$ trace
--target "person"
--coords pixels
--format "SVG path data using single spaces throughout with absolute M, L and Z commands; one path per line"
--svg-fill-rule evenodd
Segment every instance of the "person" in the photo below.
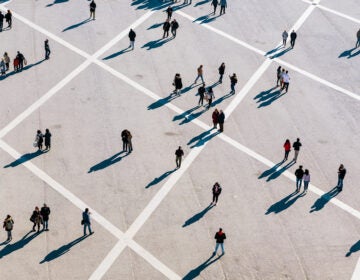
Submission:
M 290 35 L 290 43 L 292 48 L 294 48 L 296 37 L 297 39 L 297 35 L 295 31 L 293 30 Z
M 281 80 L 281 67 L 280 65 L 277 69 L 277 83 L 276 87 L 280 86 L 279 85 L 279 81 Z
M 291 149 L 291 145 L 289 139 L 286 139 L 286 140 L 283 146 L 285 151 L 285 153 L 283 161 L 286 161 L 288 158 L 289 153 Z
M 179 26 L 178 22 L 174 19 L 171 23 L 171 32 L 174 38 L 175 36 L 176 38 L 176 32 L 179 27 Z
M 50 57 L 50 52 L 51 54 L 49 43 L 47 38 L 44 42 L 45 55 L 45 59 L 48 60 Z
M 214 10 L 213 14 L 215 15 L 218 4 L 218 0 L 212 0 L 211 4 L 214 8 Z
M 16 56 L 15 59 L 13 61 L 14 72 L 18 72 L 19 70 L 19 60 Z
M 176 158 L 176 162 L 177 168 L 180 168 L 181 166 L 182 158 L 184 155 L 184 153 L 180 145 L 179 147 L 175 152 Z
M 208 102 L 208 106 L 207 109 L 210 109 L 212 102 L 212 101 L 215 97 L 212 87 L 210 86 L 208 89 L 206 94 Z
M 0 10 L 0 32 L 4 31 L 3 30 L 3 24 L 4 16 Z
M 197 69 L 197 77 L 194 82 L 194 84 L 196 84 L 198 79 L 201 78 L 203 84 L 204 84 L 203 73 L 203 65 L 200 65 Z
M 304 192 L 306 195 L 308 188 L 308 187 L 310 180 L 310 174 L 308 169 L 305 169 L 303 177 L 304 185 Z
M 285 70 L 283 67 L 280 75 L 280 87 L 281 91 L 284 86 L 284 80 Z
M 82 214 L 82 220 L 84 236 L 86 235 L 86 229 L 87 227 L 90 235 L 94 233 L 91 229 L 91 222 L 90 217 L 91 213 L 90 213 L 88 208 L 86 208 L 84 212 Z
M 357 33 L 357 37 L 356 48 L 360 46 L 360 28 Z
M 49 207 L 44 203 L 42 209 L 41 207 L 40 213 L 42 217 L 43 221 L 43 230 L 45 231 L 49 231 L 48 226 L 49 217 L 50 213 L 51 212 Z
M 229 75 L 230 81 L 231 90 L 230 93 L 234 94 L 235 92 L 235 86 L 238 81 L 237 77 L 235 73 L 234 72 L 232 76 Z
M 174 94 L 179 95 L 180 95 L 181 90 L 183 86 L 181 77 L 179 73 L 175 73 L 177 74 L 175 75 L 173 84 L 175 88 L 173 92 Z
M 227 1 L 225 0 L 220 0 L 220 15 L 225 14 L 225 9 L 227 6 Z
M 8 216 L 6 217 L 3 223 L 3 227 L 7 233 L 7 238 L 6 242 L 10 242 L 12 239 L 12 233 L 14 222 L 11 216 L 10 215 L 6 215 Z
M 132 136 L 131 132 L 127 130 L 127 134 L 128 146 L 128 153 L 131 153 L 133 151 L 132 142 Z
M 216 182 L 213 187 L 212 189 L 213 197 L 212 203 L 215 207 L 216 205 L 217 204 L 219 195 L 221 194 L 222 188 L 218 182 Z
M 219 131 L 222 132 L 223 132 L 224 128 L 224 124 L 225 116 L 224 112 L 221 110 L 220 110 L 218 118 L 219 126 L 220 126 Z
M 303 178 L 304 172 L 302 165 L 300 165 L 298 169 L 295 171 L 296 181 L 296 192 L 299 192 L 300 191 Z
M 0 62 L 0 69 L 1 75 L 5 75 L 6 71 L 6 67 L 4 59 L 2 58 Z
M 280 89 L 283 90 L 285 89 L 285 93 L 289 92 L 288 91 L 289 84 L 290 78 L 289 73 L 288 75 L 288 71 L 287 70 L 283 76 L 283 87 Z
M 90 4 L 89 3 L 90 11 L 90 18 L 92 17 L 93 20 L 95 20 L 95 16 L 96 4 L 94 0 L 92 0 Z
M 33 222 L 33 226 L 32 231 L 34 232 L 35 230 L 36 225 L 37 227 L 37 232 L 41 231 L 40 230 L 40 224 L 42 224 L 43 223 L 39 208 L 36 206 L 34 211 L 33 212 L 31 216 L 30 221 Z
M 288 38 L 288 34 L 286 30 L 284 30 L 284 32 L 282 34 L 283 43 L 283 47 L 285 48 L 287 39 Z
M 222 83 L 222 79 L 225 72 L 225 63 L 222 63 L 218 69 L 220 77 L 219 78 L 219 83 Z
M 167 16 L 167 20 L 171 20 L 172 15 L 173 11 L 172 7 L 170 5 L 166 10 Z
M 130 43 L 129 48 L 131 48 L 133 51 L 134 47 L 136 34 L 133 30 L 134 29 L 130 29 L 130 31 L 128 35 L 129 39 L 130 39 Z
M 127 132 L 128 132 L 126 129 L 122 131 L 121 136 L 123 144 L 123 151 L 127 151 L 128 147 L 128 136 Z
M 216 108 L 212 114 L 213 128 L 215 128 L 216 130 L 218 122 L 219 112 Z
M 35 140 L 36 143 L 38 148 L 38 151 L 41 151 L 43 146 L 43 133 L 42 135 L 41 130 L 37 130 L 37 132 Z
M 9 69 L 10 61 L 10 59 L 7 52 L 5 52 L 3 58 L 4 56 L 5 67 L 6 65 L 6 71 L 10 70 Z
M 11 29 L 12 25 L 12 14 L 10 10 L 9 9 L 5 15 L 5 19 L 8 24 L 8 27 L 7 28 Z
M 225 254 L 224 247 L 224 241 L 226 238 L 226 236 L 222 229 L 223 228 L 219 228 L 219 229 L 218 233 L 217 231 L 214 238 L 216 239 L 216 244 L 215 249 L 213 253 L 214 256 L 217 252 L 219 246 L 220 246 L 222 250 L 222 254 L 224 255 Z
M 299 138 L 297 138 L 297 140 L 293 143 L 294 153 L 294 157 L 293 161 L 296 163 L 300 148 L 302 145 Z
M 164 22 L 163 27 L 164 32 L 163 34 L 163 38 L 168 37 L 169 33 L 170 25 L 169 19 L 168 19 Z
M 50 150 L 51 146 L 51 138 L 52 134 L 50 133 L 49 129 L 46 129 L 45 136 L 44 134 L 45 142 L 45 148 L 46 150 Z
M 26 60 L 23 54 L 18 51 L 17 50 L 17 54 L 16 58 L 18 59 L 18 67 L 17 69 L 21 71 L 23 70 L 23 68 L 24 62 L 26 66 Z
M 340 164 L 338 171 L 338 182 L 336 187 L 339 192 L 342 191 L 343 185 L 343 181 L 346 174 L 346 169 L 345 169 L 343 164 Z
M 199 105 L 203 106 L 203 102 L 205 94 L 205 83 L 203 83 L 198 89 L 199 98 L 198 105 Z

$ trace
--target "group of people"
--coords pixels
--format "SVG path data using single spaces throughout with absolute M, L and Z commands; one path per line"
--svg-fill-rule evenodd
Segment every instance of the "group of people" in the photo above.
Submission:
M 52 135 L 49 130 L 50 129 L 46 129 L 45 132 L 45 134 L 42 134 L 41 130 L 37 130 L 36 137 L 35 135 L 35 140 L 33 144 L 33 146 L 38 148 L 38 151 L 42 151 L 43 150 L 43 146 L 44 140 L 45 138 L 45 150 L 50 150 L 51 146 L 51 139 Z
M 220 5 L 220 15 L 225 14 L 225 10 L 227 6 L 227 0 L 212 0 L 210 5 L 213 6 L 214 10 L 213 11 L 214 16 L 216 12 L 216 10 L 218 5 Z
M 296 34 L 295 30 L 293 30 L 290 35 L 290 40 L 291 48 L 294 48 L 296 39 L 297 38 L 297 34 Z M 283 44 L 284 49 L 286 46 L 287 39 L 289 35 L 288 34 L 286 30 L 284 30 L 282 34 Z
M 121 136 L 123 144 L 123 151 L 125 151 L 129 153 L 131 153 L 133 149 L 132 144 L 132 135 L 130 131 L 126 129 L 122 131 Z
M 18 50 L 16 56 L 13 61 L 14 72 L 22 71 L 25 64 L 26 65 L 27 64 L 26 57 L 25 59 L 24 55 L 19 51 Z M 5 75 L 8 70 L 9 72 L 10 66 L 10 64 L 11 60 L 7 52 L 5 52 L 0 62 L 0 67 L 1 75 Z
M 4 29 L 4 18 L 5 20 L 8 25 L 6 28 L 9 29 L 11 29 L 12 25 L 12 14 L 10 10 L 9 11 L 8 9 L 6 14 L 3 14 L 0 10 L 0 31 L 1 33 Z
M 289 86 L 290 78 L 288 71 L 283 68 L 280 65 L 277 69 L 277 87 L 280 86 L 280 89 L 283 90 L 285 89 L 285 93 L 289 92 L 288 91 Z
M 216 108 L 212 114 L 213 128 L 217 129 L 217 125 L 219 124 L 219 132 L 223 132 L 224 128 L 225 115 L 223 111 L 221 109 L 220 111 Z
M 40 225 L 43 225 L 42 231 L 47 231 L 49 230 L 48 227 L 49 216 L 51 212 L 49 207 L 44 203 L 40 210 L 38 206 L 35 207 L 35 208 L 31 216 L 30 215 L 30 220 L 33 224 L 32 231 L 36 232 L 35 228 L 37 227 L 37 232 L 40 232 Z

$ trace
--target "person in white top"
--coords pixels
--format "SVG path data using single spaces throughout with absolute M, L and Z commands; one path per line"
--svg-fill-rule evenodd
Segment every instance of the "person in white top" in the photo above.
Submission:
M 283 34 L 282 32 L 283 44 L 284 49 L 285 48 L 287 39 L 288 38 L 288 34 L 286 30 L 284 30 Z
M 310 181 L 310 176 L 308 168 L 307 170 L 306 168 L 303 176 L 304 186 L 304 193 L 307 193 L 308 186 Z
M 285 93 L 289 92 L 288 91 L 289 84 L 290 78 L 289 73 L 288 75 L 288 71 L 287 71 L 283 74 L 282 78 L 283 82 L 283 88 L 282 86 L 281 90 L 285 89 L 286 90 Z

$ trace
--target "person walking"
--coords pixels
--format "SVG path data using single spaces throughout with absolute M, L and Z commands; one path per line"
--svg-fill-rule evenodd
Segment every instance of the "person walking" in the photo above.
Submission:
M 82 214 L 82 221 L 84 237 L 86 234 L 87 236 L 86 229 L 88 229 L 90 235 L 94 233 L 91 229 L 91 221 L 90 217 L 91 213 L 87 207 L 84 212 Z
M 41 231 L 40 230 L 40 224 L 42 224 L 43 223 L 39 208 L 36 205 L 35 209 L 32 214 L 30 218 L 30 221 L 33 222 L 33 226 L 32 231 L 34 232 L 35 230 L 36 225 L 37 227 L 37 232 Z
M 130 42 L 129 49 L 130 47 L 133 51 L 135 42 L 136 34 L 133 30 L 134 29 L 130 29 L 130 31 L 128 35 Z
M 286 30 L 284 30 L 284 32 L 282 34 L 283 43 L 283 47 L 285 48 L 287 39 L 288 38 L 288 34 Z
M 10 10 L 7 10 L 7 13 L 5 15 L 5 19 L 8 25 L 7 28 L 11 29 L 12 27 L 12 14 Z
M 356 46 L 356 48 L 360 46 L 360 28 L 357 33 L 357 40 L 355 48 Z
M 173 92 L 175 94 L 179 96 L 180 96 L 180 93 L 183 86 L 182 81 L 181 75 L 179 73 L 175 73 L 177 74 L 175 75 L 173 84 L 175 88 Z
M 44 136 L 45 142 L 45 150 L 50 150 L 51 146 L 51 138 L 52 134 L 50 133 L 49 129 L 46 129 Z
M 227 1 L 225 0 L 220 0 L 220 15 L 225 14 L 225 9 L 227 6 Z
M 42 209 L 41 207 L 40 213 L 42 217 L 43 221 L 43 230 L 45 231 L 49 231 L 48 226 L 49 216 L 51 212 L 49 207 L 44 203 Z
M 175 152 L 176 158 L 176 162 L 177 168 L 180 168 L 181 166 L 182 158 L 184 155 L 184 153 L 180 145 L 179 147 Z
M 131 153 L 133 151 L 132 142 L 132 136 L 131 132 L 127 130 L 127 134 L 128 146 L 128 153 Z
M 285 70 L 283 67 L 280 74 L 280 87 L 281 91 L 284 86 L 284 80 Z
M 339 192 L 342 191 L 343 187 L 343 181 L 346 174 L 346 170 L 343 164 L 340 164 L 338 171 L 338 181 L 337 186 L 336 186 Z
M 203 77 L 203 65 L 200 65 L 197 69 L 197 77 L 194 82 L 194 84 L 196 84 L 198 79 L 201 78 L 203 84 L 205 83 Z
M 176 38 L 176 32 L 179 27 L 179 26 L 178 22 L 174 19 L 173 20 L 171 23 L 171 32 L 174 38 L 175 36 Z
M 6 67 L 5 62 L 3 58 L 1 58 L 0 64 L 0 68 L 1 76 L 6 74 Z
M 121 136 L 123 144 L 123 151 L 127 151 L 128 149 L 128 129 L 127 131 L 126 129 L 122 131 Z
M 209 87 L 207 90 L 206 97 L 207 95 L 208 105 L 207 109 L 210 109 L 212 102 L 215 97 L 212 87 Z
M 302 145 L 299 138 L 296 138 L 298 139 L 294 142 L 292 147 L 294 148 L 294 157 L 293 161 L 296 163 L 298 155 L 299 154 L 300 148 Z
M 304 172 L 302 165 L 300 165 L 298 169 L 295 171 L 296 181 L 296 192 L 299 192 L 301 188 L 302 180 L 303 180 Z
M 281 67 L 280 65 L 277 69 L 277 82 L 275 83 L 277 83 L 276 87 L 280 86 L 279 85 L 280 80 L 281 82 Z
M 289 92 L 288 91 L 289 84 L 290 80 L 290 75 L 289 77 L 288 71 L 286 71 L 282 78 L 283 78 L 283 87 L 280 89 L 283 90 L 285 89 L 285 93 Z
M 94 0 L 92 0 L 90 4 L 89 3 L 90 11 L 90 18 L 92 17 L 93 20 L 95 20 L 95 14 L 96 8 L 96 4 Z
M 214 8 L 213 14 L 215 15 L 218 4 L 218 0 L 212 0 L 211 4 Z
M 223 132 L 224 128 L 225 115 L 223 111 L 221 110 L 220 110 L 218 118 L 219 126 L 220 126 L 219 131 L 222 132 Z
M 47 38 L 44 42 L 45 55 L 45 59 L 48 60 L 50 57 L 50 52 L 51 54 L 49 43 Z
M 17 50 L 17 54 L 16 58 L 18 59 L 18 67 L 17 69 L 21 71 L 23 70 L 23 68 L 24 62 L 26 66 L 26 60 L 23 54 L 18 51 Z
M 5 67 L 6 65 L 6 71 L 10 70 L 9 69 L 10 61 L 10 59 L 7 52 L 5 52 L 3 58 L 4 56 Z
M 220 77 L 219 76 L 219 81 L 217 82 L 222 83 L 222 79 L 225 72 L 225 63 L 222 63 L 218 69 Z
M 304 185 L 304 192 L 306 195 L 308 188 L 308 186 L 310 182 L 310 174 L 308 169 L 305 169 L 303 177 Z
M 230 81 L 231 90 L 230 93 L 234 94 L 235 92 L 235 85 L 236 85 L 238 81 L 237 77 L 235 73 L 234 72 L 232 76 L 229 75 Z
M 213 187 L 212 189 L 213 197 L 212 203 L 215 207 L 216 205 L 217 204 L 219 195 L 221 194 L 222 188 L 218 182 L 216 182 Z
M 212 114 L 213 128 L 215 128 L 216 130 L 218 122 L 219 112 L 216 108 Z
M 37 130 L 36 138 L 35 139 L 36 144 L 37 142 L 38 151 L 41 151 L 43 146 L 43 133 L 42 135 L 41 130 Z
M 219 228 L 219 230 L 220 231 L 216 232 L 214 239 L 216 239 L 216 244 L 215 249 L 213 253 L 214 256 L 217 252 L 219 246 L 221 247 L 222 251 L 222 255 L 226 254 L 225 253 L 224 248 L 224 241 L 226 238 L 226 236 L 222 229 L 223 228 Z
M 168 19 L 164 22 L 163 27 L 164 32 L 163 34 L 163 38 L 168 37 L 169 33 L 170 25 L 169 19 Z
M 7 233 L 7 238 L 6 242 L 10 242 L 12 239 L 12 233 L 14 222 L 11 216 L 10 215 L 6 215 L 8 216 L 6 217 L 3 223 L 3 227 Z
M 288 156 L 290 152 L 291 148 L 291 144 L 289 140 L 290 139 L 286 139 L 286 140 L 283 146 L 285 151 L 285 153 L 283 161 L 286 161 L 288 158 Z
M 296 32 L 293 30 L 290 35 L 290 43 L 292 48 L 294 48 L 295 43 L 297 36 Z
M 0 10 L 0 32 L 4 31 L 3 30 L 3 21 L 5 17 Z
M 205 89 L 205 84 L 203 83 L 198 89 L 199 98 L 198 105 L 204 106 L 203 105 L 203 103 L 205 95 L 206 90 Z
M 171 20 L 172 15 L 173 11 L 173 9 L 170 5 L 166 10 L 167 16 L 167 20 Z

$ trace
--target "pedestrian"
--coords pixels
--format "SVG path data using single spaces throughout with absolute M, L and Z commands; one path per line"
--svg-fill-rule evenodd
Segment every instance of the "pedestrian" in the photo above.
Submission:
M 135 42 L 136 34 L 133 30 L 134 29 L 130 29 L 130 31 L 128 35 L 130 42 L 129 49 L 130 47 L 133 51 Z
M 52 134 L 50 133 L 49 129 L 46 129 L 44 136 L 45 142 L 45 150 L 50 150 L 51 146 L 51 138 Z
M 357 33 L 357 37 L 356 48 L 360 46 L 360 28 Z
M 299 192 L 301 188 L 302 180 L 303 180 L 304 172 L 302 165 L 300 165 L 298 169 L 295 171 L 296 181 L 296 192 Z
M 213 128 L 215 128 L 216 130 L 218 122 L 219 112 L 216 108 L 212 114 Z
M 179 96 L 182 88 L 183 87 L 181 75 L 178 73 L 176 73 L 174 79 L 173 84 L 175 88 L 173 92 L 175 94 Z
M 15 59 L 13 61 L 14 72 L 18 72 L 19 70 L 19 60 L 16 56 Z
M 167 20 L 171 20 L 172 15 L 173 11 L 173 9 L 170 5 L 166 10 L 167 16 Z
M 230 93 L 234 94 L 235 92 L 235 86 L 238 81 L 237 77 L 235 73 L 234 72 L 232 76 L 229 75 L 231 88 L 231 92 Z
M 305 169 L 303 177 L 304 185 L 304 192 L 306 195 L 308 188 L 308 187 L 310 180 L 310 174 L 308 169 Z
M 212 102 L 215 97 L 212 87 L 210 86 L 207 90 L 206 97 L 207 95 L 208 105 L 207 109 L 210 109 Z
M 36 225 L 37 227 L 37 232 L 41 231 L 40 230 L 40 224 L 42 224 L 43 223 L 39 208 L 36 205 L 35 209 L 32 214 L 30 218 L 30 221 L 33 222 L 33 226 L 32 231 L 34 232 L 35 230 Z
M 220 109 L 218 120 L 220 128 L 219 129 L 220 132 L 223 132 L 224 128 L 225 115 L 223 111 L 221 110 Z
M 2 32 L 3 28 L 3 21 L 5 17 L 4 16 L 0 10 L 0 32 Z
M 128 149 L 128 132 L 126 129 L 122 131 L 121 136 L 123 144 L 123 151 L 127 151 Z
M 205 89 L 205 83 L 203 83 L 198 89 L 199 98 L 198 105 L 199 105 L 203 106 L 203 102 L 206 90 Z
M 11 216 L 10 215 L 6 215 L 8 216 L 6 217 L 3 223 L 3 227 L 7 233 L 7 238 L 6 242 L 10 242 L 12 239 L 12 233 L 14 222 Z
M 12 14 L 10 10 L 9 9 L 5 15 L 5 19 L 8 24 L 7 28 L 11 29 L 12 25 Z
M 205 84 L 203 77 L 203 65 L 200 65 L 197 69 L 197 77 L 194 82 L 194 84 L 196 84 L 198 79 L 201 78 L 203 84 L 204 82 Z
M 283 90 L 285 89 L 286 90 L 285 93 L 289 92 L 288 91 L 289 84 L 290 78 L 289 73 L 288 75 L 288 71 L 286 71 L 284 75 L 283 73 L 283 87 L 280 89 Z
M 82 214 L 82 221 L 81 223 L 83 226 L 84 237 L 86 234 L 86 229 L 87 227 L 90 235 L 94 233 L 91 229 L 91 222 L 90 217 L 91 213 L 90 213 L 88 208 L 86 208 L 84 212 Z
M 176 162 L 177 168 L 180 168 L 181 166 L 182 158 L 184 155 L 184 153 L 180 145 L 179 147 L 175 152 L 176 158 Z
M 128 153 L 131 153 L 133 151 L 132 142 L 132 136 L 131 132 L 127 130 L 127 134 L 128 148 Z
M 225 14 L 225 9 L 227 6 L 227 1 L 225 0 L 220 0 L 220 15 Z
M 219 81 L 217 82 L 222 83 L 222 79 L 225 72 L 225 63 L 222 63 L 218 69 L 220 77 L 219 76 Z
M 211 4 L 214 8 L 214 10 L 213 14 L 215 15 L 218 4 L 218 0 L 212 0 Z
M 5 52 L 3 58 L 4 56 L 4 58 L 6 69 L 7 72 L 9 70 L 10 60 L 10 59 L 7 52 Z
M 50 57 L 50 52 L 51 54 L 49 43 L 47 38 L 44 42 L 45 55 L 45 59 L 48 60 Z
M 226 239 L 226 235 L 225 234 L 222 230 L 222 228 L 219 228 L 219 229 L 218 233 L 217 231 L 214 238 L 216 239 L 216 244 L 215 249 L 213 253 L 214 256 L 217 252 L 219 246 L 220 246 L 222 250 L 222 254 L 224 255 L 225 254 L 224 247 L 224 240 Z
M 27 63 L 25 58 L 23 54 L 18 51 L 17 50 L 17 54 L 16 58 L 18 59 L 18 67 L 17 69 L 21 71 L 23 70 L 24 63 L 26 65 Z
M 95 16 L 96 4 L 94 0 L 92 0 L 90 4 L 89 3 L 90 11 L 90 18 L 92 17 L 93 20 L 95 20 Z
M 290 139 L 286 139 L 286 140 L 283 146 L 285 151 L 285 153 L 283 161 L 286 161 L 288 158 L 289 153 L 291 149 L 291 144 L 289 140 Z
M 283 44 L 284 49 L 285 48 L 287 39 L 288 38 L 288 34 L 286 30 L 284 30 L 283 34 L 282 32 Z
M 35 138 L 36 146 L 37 148 L 38 146 L 38 151 L 41 151 L 43 146 L 43 133 L 42 135 L 41 130 L 37 130 L 37 133 Z
M 280 86 L 279 85 L 279 81 L 281 80 L 281 67 L 280 65 L 277 69 L 277 83 L 276 87 Z
M 49 231 L 48 226 L 49 217 L 50 213 L 51 212 L 49 207 L 44 203 L 42 209 L 41 207 L 40 213 L 42 217 L 43 221 L 43 230 L 45 231 Z
M 299 154 L 300 148 L 302 145 L 299 138 L 296 138 L 298 139 L 294 142 L 292 147 L 294 148 L 294 157 L 293 161 L 296 163 L 298 155 Z
M 212 203 L 215 207 L 216 205 L 217 204 L 219 195 L 221 194 L 222 188 L 218 182 L 216 182 L 213 187 L 212 189 L 213 197 Z
M 171 23 L 171 32 L 174 38 L 175 36 L 176 38 L 176 32 L 179 27 L 179 26 L 178 22 L 174 19 Z
M 6 67 L 4 59 L 2 58 L 0 62 L 0 69 L 1 75 L 5 75 L 6 71 Z
M 292 48 L 294 48 L 295 43 L 297 36 L 296 32 L 293 30 L 290 35 L 290 43 Z
M 346 169 L 345 169 L 343 164 L 340 164 L 338 171 L 338 179 L 337 188 L 339 192 L 342 191 L 343 185 L 343 181 L 346 174 Z
M 163 34 L 163 38 L 168 37 L 169 33 L 169 30 L 171 25 L 170 24 L 169 19 L 168 19 L 164 22 L 163 27 L 164 32 Z
M 285 70 L 283 67 L 280 75 L 280 87 L 281 91 L 284 86 L 284 80 Z

